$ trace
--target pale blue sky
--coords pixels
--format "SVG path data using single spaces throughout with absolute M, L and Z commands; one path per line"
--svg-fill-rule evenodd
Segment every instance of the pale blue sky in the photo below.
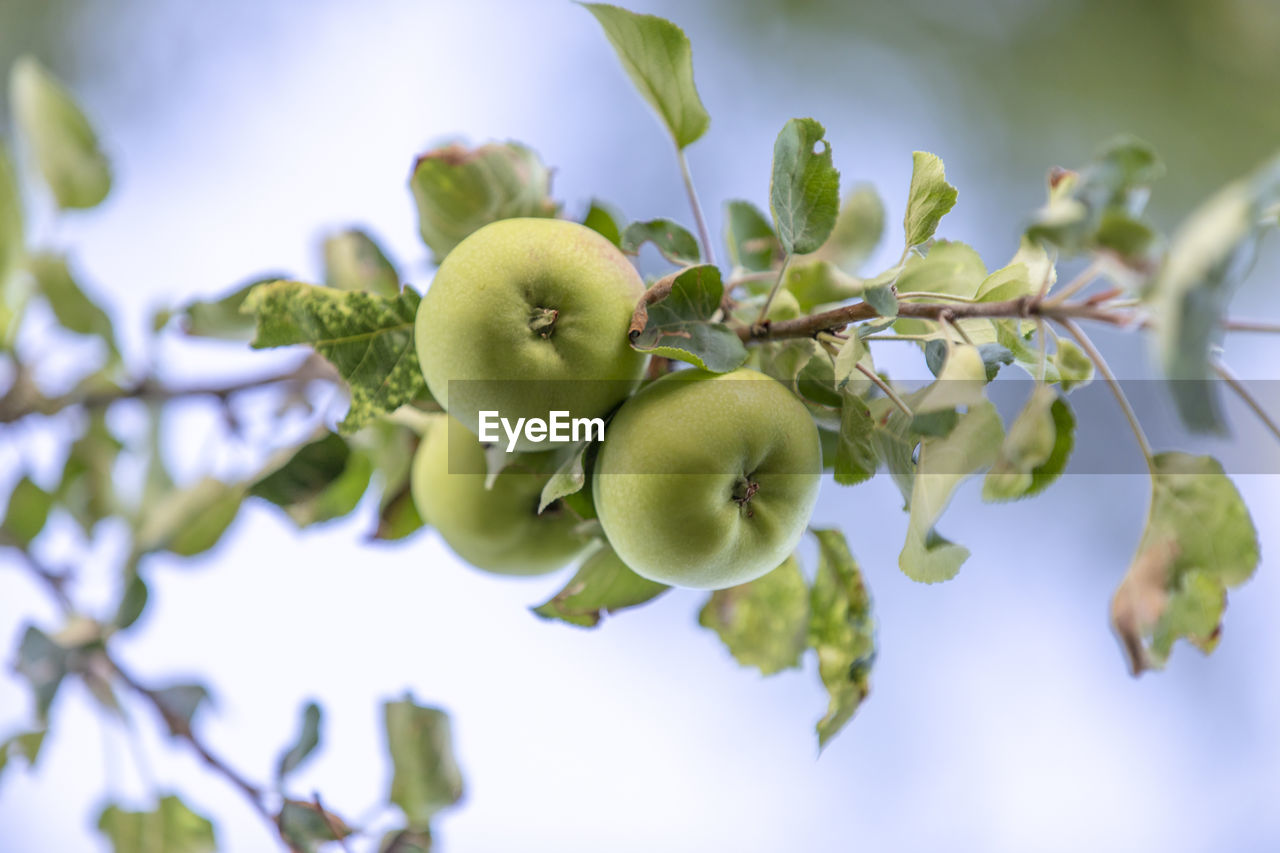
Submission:
M 843 525 L 875 596 L 881 643 L 870 701 L 819 760 L 811 727 L 826 706 L 813 666 L 766 680 L 736 665 L 695 619 L 701 596 L 679 591 L 590 633 L 540 621 L 524 609 L 546 599 L 564 579 L 492 579 L 458 563 L 429 532 L 397 546 L 363 545 L 372 512 L 300 535 L 273 509 L 249 505 L 219 549 L 195 561 L 152 560 L 152 607 L 119 653 L 148 680 L 207 679 L 218 702 L 201 723 L 209 741 L 253 778 L 267 778 L 306 698 L 324 701 L 324 746 L 293 787 L 354 818 L 385 795 L 379 702 L 409 691 L 452 712 L 468 800 L 438 821 L 441 851 L 748 851 L 943 850 L 1006 851 L 1259 850 L 1280 848 L 1280 681 L 1273 677 L 1280 654 L 1280 581 L 1270 565 L 1232 597 L 1222 645 L 1211 659 L 1179 646 L 1168 672 L 1132 682 L 1106 623 L 1107 604 L 1138 538 L 1148 488 L 1140 477 L 1070 477 L 1035 502 L 991 508 L 966 488 L 942 525 L 975 554 L 953 583 L 914 585 L 895 568 L 906 519 L 886 478 L 848 491 L 826 482 L 816 523 Z M 430 278 L 405 182 L 415 152 L 444 137 L 523 140 L 556 168 L 555 193 L 575 213 L 596 195 L 635 218 L 688 217 L 672 153 L 656 122 L 630 88 L 591 16 L 569 3 L 328 2 L 254 8 L 247 4 L 157 5 L 130 29 L 105 19 L 80 25 L 107 42 L 91 54 L 115 62 L 78 86 L 118 166 L 118 187 L 100 212 L 36 226 L 38 235 L 75 250 L 90 287 L 112 299 L 134 356 L 151 308 L 221 291 L 264 270 L 318 276 L 318 237 L 353 222 L 373 228 L 418 287 Z M 777 19 L 743 51 L 733 30 L 665 0 L 643 6 L 687 24 L 712 131 L 689 151 L 694 174 L 718 231 L 720 202 L 741 196 L 764 203 L 773 135 L 788 117 L 811 114 L 827 124 L 837 163 L 850 179 L 871 179 L 886 197 L 889 223 L 899 221 L 914 147 L 941 154 L 962 198 L 942 233 L 973 242 L 995 266 L 1014 250 L 1023 210 L 1039 201 L 1044 164 L 1003 168 L 1017 126 L 995 123 L 997 105 L 957 112 L 946 79 L 926 75 L 908 56 L 847 35 L 829 35 L 804 63 L 772 58 L 801 55 L 812 38 Z M 11 765 L 0 783 L 0 846 L 9 851 L 105 849 L 92 827 L 106 792 L 137 806 L 149 788 L 117 726 L 99 726 L 87 697 L 74 688 L 61 698 L 39 768 L 30 775 Z M 224 850 L 272 849 L 261 822 L 225 784 L 155 735 L 156 723 L 142 707 L 136 715 L 149 775 L 216 820 Z M 248 451 L 225 442 L 215 411 L 197 402 L 175 414 L 167 454 L 183 477 L 243 465 Z M 294 355 L 169 339 L 158 354 L 168 377 L 265 373 Z M 55 612 L 18 572 L 0 571 L 0 647 L 11 648 L 24 619 L 50 624 Z M 1280 478 L 1239 477 L 1268 555 L 1279 550 Z M 0 475 L 9 483 L 26 459 L 52 474 L 51 444 L 26 427 L 2 433 Z M 105 602 L 120 537 L 108 529 L 84 566 L 86 597 Z M 28 692 L 9 674 L 0 677 L 0 734 L 24 724 Z M 1264 312 L 1267 276 L 1256 276 L 1246 300 Z M 805 87 L 806 74 L 827 62 L 824 85 Z

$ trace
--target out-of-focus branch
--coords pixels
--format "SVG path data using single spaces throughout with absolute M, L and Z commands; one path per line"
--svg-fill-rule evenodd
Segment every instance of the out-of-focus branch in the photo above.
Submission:
M 92 410 L 105 408 L 118 401 L 131 399 L 155 402 L 197 397 L 212 397 L 224 400 L 244 392 L 272 386 L 299 388 L 316 381 L 337 383 L 340 379 L 335 369 L 322 357 L 312 353 L 296 366 L 283 372 L 210 384 L 172 385 L 161 382 L 152 377 L 146 377 L 128 386 L 102 391 L 76 392 L 50 397 L 43 396 L 23 371 L 19 370 L 12 385 L 0 399 L 0 423 L 12 423 L 32 415 L 51 415 L 70 408 L 80 408 Z

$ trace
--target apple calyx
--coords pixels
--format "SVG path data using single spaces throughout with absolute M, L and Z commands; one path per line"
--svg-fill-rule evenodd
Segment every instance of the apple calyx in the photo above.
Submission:
M 554 331 L 559 315 L 559 310 L 550 308 L 535 307 L 530 314 L 528 325 L 531 331 L 545 339 L 550 338 Z
M 751 479 L 751 475 L 747 474 L 736 483 L 731 499 L 744 511 L 747 518 L 752 518 L 755 512 L 747 506 L 759 489 L 759 484 Z

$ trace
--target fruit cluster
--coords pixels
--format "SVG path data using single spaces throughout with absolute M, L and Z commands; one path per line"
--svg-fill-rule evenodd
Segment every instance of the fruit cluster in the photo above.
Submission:
M 415 326 L 420 365 L 432 395 L 447 411 L 428 426 L 413 464 L 412 492 L 419 511 L 461 558 L 481 569 L 506 574 L 542 574 L 562 567 L 591 546 L 595 529 L 631 570 L 653 582 L 717 590 L 750 581 L 778 566 L 797 545 L 816 503 L 821 467 L 818 431 L 805 406 L 777 381 L 746 367 L 723 375 L 695 369 L 677 370 L 642 385 L 647 359 L 629 345 L 627 330 L 645 285 L 628 259 L 612 243 L 583 225 L 556 219 L 509 219 L 492 223 L 470 235 L 445 258 L 420 306 Z M 505 418 L 547 418 L 552 411 L 567 411 L 571 417 L 610 418 L 603 443 L 588 452 L 587 501 L 556 500 L 543 508 L 541 495 L 554 470 L 557 453 L 525 442 L 495 463 L 476 436 L 481 411 L 497 411 Z M 594 515 L 599 526 L 581 523 Z

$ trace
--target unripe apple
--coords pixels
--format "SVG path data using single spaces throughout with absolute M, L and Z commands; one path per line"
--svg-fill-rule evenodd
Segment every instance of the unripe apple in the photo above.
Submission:
M 519 418 L 547 418 L 553 410 L 567 411 L 571 417 L 603 417 L 634 390 L 644 369 L 645 357 L 630 347 L 627 333 L 631 317 L 645 286 L 629 260 L 604 237 L 580 224 L 556 219 L 522 218 L 496 221 L 472 233 L 446 256 L 420 305 L 416 322 L 416 343 L 422 371 L 433 397 L 472 432 L 478 432 L 480 411 L 493 411 L 514 423 Z M 546 450 L 522 437 L 517 450 Z
M 807 524 L 818 496 L 821 466 L 819 439 L 811 414 L 783 385 L 756 371 L 743 368 L 723 375 L 685 369 L 669 374 L 641 390 L 621 408 L 610 423 L 595 464 L 593 490 L 596 511 L 610 545 L 633 571 L 652 580 L 683 587 L 719 589 L 751 581 L 778 566 L 794 549 Z
M 426 523 L 435 528 L 458 556 L 479 569 L 504 575 L 535 575 L 548 573 L 565 565 L 582 551 L 587 541 L 575 531 L 580 520 L 558 502 L 537 513 L 542 490 L 550 476 L 547 454 L 530 454 L 511 463 L 498 476 L 489 489 L 485 489 L 486 461 L 483 446 L 465 427 L 446 416 L 439 416 L 428 426 L 414 458 L 411 473 L 411 489 L 415 505 Z

